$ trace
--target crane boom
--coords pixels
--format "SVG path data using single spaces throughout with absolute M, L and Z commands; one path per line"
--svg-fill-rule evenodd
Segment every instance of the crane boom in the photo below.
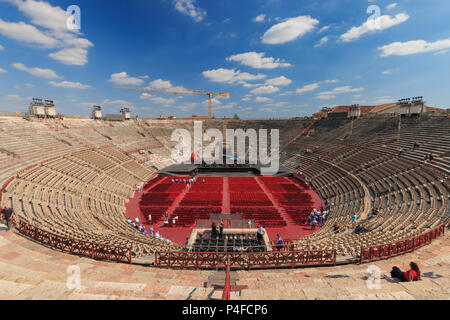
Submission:
M 216 96 L 225 97 L 229 97 L 231 93 L 215 93 L 211 91 L 191 90 L 193 91 L 179 91 L 167 89 L 142 88 L 133 88 L 117 87 L 113 87 L 114 89 L 121 90 L 133 91 L 142 92 L 152 92 L 163 93 L 176 94 L 174 95 L 180 94 L 201 95 L 208 96 L 209 108 L 209 119 L 212 119 L 212 97 Z

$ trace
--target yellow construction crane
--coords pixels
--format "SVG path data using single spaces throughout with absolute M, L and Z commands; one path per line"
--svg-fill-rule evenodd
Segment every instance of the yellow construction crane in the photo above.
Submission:
M 212 119 L 212 98 L 216 96 L 223 97 L 229 97 L 231 93 L 216 93 L 209 91 L 194 90 L 190 91 L 171 91 L 170 89 L 166 90 L 162 89 L 142 88 L 133 88 L 117 87 L 113 87 L 114 89 L 123 90 L 142 92 L 149 92 L 166 93 L 178 95 L 190 94 L 191 95 L 201 95 L 208 96 L 209 104 L 209 119 Z

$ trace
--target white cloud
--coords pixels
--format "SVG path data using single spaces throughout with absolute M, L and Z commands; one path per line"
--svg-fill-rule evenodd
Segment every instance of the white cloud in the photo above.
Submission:
M 266 15 L 264 14 L 260 14 L 262 15 L 259 15 L 253 19 L 253 22 L 264 22 L 266 17 Z
M 329 40 L 329 38 L 328 37 L 325 37 L 321 38 L 317 44 L 316 43 L 314 47 L 320 47 L 327 43 Z
M 256 97 L 255 100 L 255 102 L 262 102 L 260 103 L 264 102 L 273 101 L 269 98 L 265 97 Z
M 328 25 L 323 27 L 317 32 L 320 33 L 321 33 L 327 30 L 332 26 L 330 25 Z
M 269 94 L 274 93 L 280 91 L 280 89 L 271 85 L 267 85 L 269 86 L 264 86 L 257 88 L 253 89 L 251 92 L 252 94 L 259 95 Z
M 122 72 L 120 73 L 116 73 L 111 75 L 110 79 L 108 81 L 113 83 L 117 85 L 140 85 L 144 83 L 144 82 L 145 81 L 140 78 L 134 77 L 130 77 L 126 72 Z
M 442 50 L 440 51 L 433 54 L 435 55 L 439 55 L 448 53 L 448 50 Z
M 39 45 L 46 48 L 53 48 L 57 46 L 58 42 L 57 40 L 53 38 L 48 36 L 34 26 L 21 22 L 16 23 L 14 22 L 7 22 L 0 19 L 0 34 L 17 41 L 24 42 L 32 44 Z
M 206 17 L 207 13 L 206 11 L 202 9 L 195 6 L 195 4 L 196 0 L 174 0 L 175 9 L 181 13 L 187 16 L 190 16 L 194 21 L 199 22 L 200 22 Z
M 273 26 L 265 33 L 261 39 L 263 44 L 281 44 L 289 42 L 294 40 L 300 37 L 313 30 L 319 21 L 309 16 L 298 16 L 300 17 L 291 18 Z
M 34 76 L 50 79 L 60 79 L 63 77 L 58 76 L 55 71 L 50 69 L 37 68 L 29 68 L 24 65 L 25 64 L 19 63 L 13 63 L 12 66 L 16 69 L 22 71 L 24 71 Z
M 396 42 L 377 48 L 382 51 L 381 57 L 385 57 L 393 55 L 402 56 L 428 52 L 444 50 L 445 49 L 450 48 L 450 38 L 447 39 L 440 40 L 433 42 L 428 42 L 423 40 L 419 40 L 404 42 Z
M 329 94 L 327 95 L 328 94 L 323 94 L 321 93 L 317 95 L 317 98 L 322 100 L 326 100 L 335 98 L 337 96 Z
M 87 50 L 83 48 L 67 48 L 54 53 L 49 54 L 49 57 L 60 62 L 64 64 L 71 65 L 82 66 L 88 63 L 87 54 Z
M 252 100 L 248 97 L 245 97 L 240 100 L 247 102 Z
M 150 100 L 155 103 L 160 104 L 170 105 L 174 103 L 175 103 L 176 100 L 171 98 L 155 97 L 151 97 Z
M 343 87 L 339 87 L 332 89 L 334 90 L 328 91 L 320 92 L 317 96 L 318 99 L 322 99 L 323 100 L 335 98 L 337 94 L 342 94 L 354 92 L 359 92 L 364 91 L 364 88 L 354 88 L 350 86 L 341 86 Z
M 22 98 L 18 95 L 12 94 L 8 94 L 10 95 L 7 95 L 7 99 L 14 100 L 19 100 Z
M 148 93 L 142 93 L 140 97 L 140 99 L 148 99 L 152 97 L 152 95 Z
M 9 72 L 8 71 L 2 68 L 0 68 L 0 74 L 5 73 Z
M 313 84 L 306 85 L 302 88 L 297 89 L 296 92 L 297 93 L 301 94 L 303 93 L 312 91 L 318 88 L 319 86 L 319 84 L 317 83 L 311 83 Z
M 409 18 L 409 14 L 401 13 L 392 18 L 388 15 L 384 15 L 379 17 L 375 19 L 369 20 L 365 22 L 359 27 L 354 27 L 341 36 L 341 41 L 348 42 L 357 40 L 363 35 L 371 32 L 380 31 L 390 28 L 394 26 L 406 22 Z
M 66 11 L 59 7 L 55 7 L 51 6 L 48 2 L 42 1 L 26 0 L 28 1 L 16 0 L 12 0 L 11 2 L 16 5 L 21 12 L 26 16 L 30 18 L 32 23 L 50 30 L 64 33 L 69 32 L 77 32 L 74 30 L 69 30 L 67 27 L 67 19 L 71 16 Z
M 151 88 L 160 89 L 167 89 L 172 88 L 172 85 L 170 81 L 166 81 L 161 79 L 158 79 L 151 82 L 150 81 L 150 86 Z
M 382 72 L 383 75 L 387 75 L 392 74 L 393 71 L 391 70 L 386 70 Z
M 47 2 L 43 1 L 28 0 L 24 1 L 20 0 L 10 0 L 19 10 L 22 14 L 30 19 L 33 25 L 29 25 L 22 22 L 16 23 L 11 23 L 0 21 L 0 33 L 3 25 L 3 29 L 13 29 L 13 33 L 9 31 L 7 36 L 19 41 L 27 42 L 33 44 L 37 44 L 43 47 L 52 48 L 61 48 L 60 51 L 48 55 L 54 59 L 65 64 L 80 66 L 87 64 L 87 49 L 94 45 L 89 40 L 81 37 L 82 35 L 79 30 L 72 30 L 67 27 L 67 23 L 70 13 L 57 6 L 53 6 Z M 43 31 L 34 26 L 37 26 L 46 29 Z
M 276 113 L 274 112 L 276 111 L 271 108 L 262 108 L 259 110 L 265 113 Z
M 213 82 L 234 84 L 233 83 L 244 81 L 251 81 L 263 79 L 267 76 L 263 74 L 250 74 L 245 72 L 241 72 L 238 70 L 232 69 L 228 69 L 218 68 L 220 69 L 210 70 L 204 71 L 202 74 L 203 76 Z
M 74 82 L 64 81 L 60 82 L 50 81 L 49 84 L 55 87 L 69 88 L 78 89 L 86 89 L 91 88 L 91 86 L 82 84 L 79 82 Z
M 274 69 L 280 67 L 289 67 L 292 65 L 279 59 L 276 59 L 272 57 L 264 57 L 266 53 L 249 52 L 230 56 L 225 60 L 229 61 L 234 61 L 239 63 L 242 65 L 250 66 L 250 67 L 262 69 Z
M 270 79 L 269 78 L 266 82 L 267 85 L 280 86 L 286 86 L 291 84 L 292 82 L 293 81 L 283 76 L 281 76 L 276 78 Z
M 215 111 L 218 110 L 231 109 L 235 107 L 237 105 L 234 103 L 230 103 L 228 104 L 217 106 L 214 108 Z
M 336 79 L 331 79 L 329 80 L 325 80 L 325 83 L 334 83 L 332 84 L 336 83 L 339 83 L 340 81 Z
M 393 3 L 388 5 L 387 4 L 386 8 L 388 11 L 394 9 L 396 7 L 397 7 L 398 4 L 397 3 Z
M 3 51 L 4 49 L 4 48 L 1 44 L 0 46 L 0 51 Z

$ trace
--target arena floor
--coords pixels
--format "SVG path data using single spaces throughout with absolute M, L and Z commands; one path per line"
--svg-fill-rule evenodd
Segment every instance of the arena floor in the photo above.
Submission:
M 211 213 L 221 213 L 225 214 L 242 212 L 245 220 L 250 219 L 260 225 L 264 225 L 271 240 L 275 240 L 278 233 L 285 240 L 298 240 L 319 230 L 319 226 L 314 231 L 302 221 L 305 214 L 309 214 L 314 207 L 318 209 L 325 204 L 316 193 L 297 179 L 286 177 L 229 177 L 210 176 L 197 178 L 198 182 L 188 191 L 186 184 L 171 184 L 172 177 L 158 177 L 148 182 L 142 192 L 136 192 L 134 196 L 126 205 L 126 218 L 134 221 L 138 217 L 148 231 L 149 225 L 148 220 L 148 210 L 152 210 L 152 227 L 162 236 L 184 246 L 187 239 L 190 235 L 197 219 L 208 219 Z M 164 225 L 164 212 L 169 212 L 170 227 Z M 173 228 L 172 219 L 177 215 L 181 218 Z M 254 215 L 269 210 L 268 217 Z M 182 215 L 187 221 L 181 226 Z M 276 226 L 280 222 L 287 225 L 283 226 Z M 194 213 L 199 215 L 190 217 Z

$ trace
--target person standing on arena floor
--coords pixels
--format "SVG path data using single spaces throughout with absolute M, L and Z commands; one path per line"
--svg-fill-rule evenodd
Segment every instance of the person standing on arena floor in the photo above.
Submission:
M 151 226 L 151 220 L 152 218 L 150 213 L 148 216 L 148 221 Z
M 315 230 L 317 225 L 317 221 L 315 217 L 314 217 L 312 221 L 312 226 L 311 230 Z
M 265 232 L 265 228 L 266 227 L 262 226 L 257 230 L 257 239 L 260 244 L 262 243 L 263 237 L 266 231 Z
M 217 234 L 217 228 L 215 223 L 213 222 L 211 227 L 211 231 L 212 239 L 215 239 Z
M 219 225 L 219 235 L 220 239 L 224 239 L 223 238 L 224 224 L 222 220 Z
M 283 249 L 283 240 L 281 236 L 279 235 L 281 234 L 277 234 L 277 244 L 276 248 L 279 250 Z

